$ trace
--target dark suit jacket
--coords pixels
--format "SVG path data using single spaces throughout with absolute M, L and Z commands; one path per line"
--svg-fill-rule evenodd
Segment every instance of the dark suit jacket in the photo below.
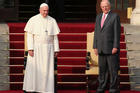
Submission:
M 121 29 L 120 22 L 120 18 L 116 13 L 112 13 L 111 10 L 108 14 L 107 18 L 106 19 L 102 28 L 101 27 L 101 22 L 102 14 L 104 13 L 102 13 L 98 15 L 97 14 L 95 26 L 94 39 L 93 47 L 94 49 L 98 49 L 98 53 L 104 52 L 102 53 L 107 54 L 112 54 L 112 49 L 115 48 L 121 49 L 120 48 L 120 35 Z

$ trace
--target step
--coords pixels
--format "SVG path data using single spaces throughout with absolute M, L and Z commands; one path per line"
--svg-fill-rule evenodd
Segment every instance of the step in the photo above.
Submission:
M 2 93 L 23 93 L 23 90 L 12 90 L 6 89 L 2 91 L 0 92 Z
M 82 33 L 93 32 L 94 30 L 94 28 L 95 24 L 93 23 L 68 23 L 62 24 L 64 23 L 60 23 L 58 24 L 60 29 L 61 33 L 74 33 L 72 34 L 77 33 Z
M 81 33 L 77 34 L 70 33 L 66 34 L 61 34 L 61 33 L 58 35 L 59 41 L 86 41 L 87 39 L 87 34 L 82 34 L 84 33 L 79 34 Z M 11 33 L 9 37 L 10 37 L 10 41 L 24 41 L 24 33 L 22 34 L 15 34 Z M 121 43 L 122 42 L 125 41 L 125 36 L 122 34 L 120 38 Z
M 87 75 L 83 73 L 84 74 L 76 73 L 75 74 L 73 73 L 69 74 L 71 73 L 65 73 L 59 74 L 58 72 L 57 77 L 57 82 L 87 82 L 85 81 L 93 82 L 91 81 L 95 82 L 96 81 L 97 82 L 98 75 Z M 23 73 L 14 73 L 9 75 L 10 77 L 10 81 L 13 82 L 23 82 L 23 77 L 24 77 Z M 127 74 L 121 74 L 120 77 L 120 82 L 129 82 L 130 81 L 129 76 L 131 75 Z M 88 81 L 87 79 L 88 77 Z
M 24 33 L 24 27 L 22 25 L 22 27 L 10 26 L 9 29 L 9 33 Z
M 75 34 L 71 33 L 67 34 L 61 34 L 61 32 L 58 36 L 59 40 L 62 41 L 86 41 L 87 37 L 87 34 L 82 34 L 84 33 L 79 34 Z
M 87 34 L 82 34 L 84 33 L 79 34 L 81 33 L 78 34 L 74 33 L 76 34 L 71 33 L 65 34 L 61 34 L 61 32 L 58 36 L 59 40 L 62 41 L 86 41 L 87 39 Z M 15 33 L 11 33 L 9 34 L 10 40 L 11 41 L 24 41 L 24 33 L 20 33 L 22 34 L 18 33 L 14 34 Z M 125 36 L 122 34 L 120 38 L 120 40 L 122 43 L 125 39 Z
M 62 23 L 57 24 L 59 25 L 61 33 L 82 33 L 93 32 L 94 30 L 95 24 L 93 23 L 66 23 L 64 24 Z M 121 27 L 121 32 L 123 36 L 124 34 L 123 35 L 124 32 L 124 27 Z
M 62 89 L 69 90 L 69 89 L 73 90 L 77 90 L 78 89 L 83 90 L 84 89 L 85 91 L 87 84 L 86 82 L 57 82 L 57 88 L 58 90 Z
M 15 33 L 10 33 L 9 36 L 10 41 L 24 41 L 24 33 L 17 33 L 19 34 Z
M 140 89 L 140 84 L 135 84 L 135 87 L 132 89 L 138 91 L 139 93 Z
M 59 44 L 60 49 L 86 49 L 87 45 L 86 47 L 87 43 L 83 41 L 81 42 L 77 41 L 79 42 L 75 41 L 71 42 L 66 41 L 62 42 L 64 41 L 60 41 Z
M 57 85 L 57 89 L 60 90 L 67 89 L 65 90 L 72 89 L 74 90 L 75 89 L 83 89 L 81 88 L 86 89 L 87 83 L 85 82 L 81 83 L 77 82 L 58 82 Z M 130 82 L 120 82 L 120 89 L 123 90 L 130 90 Z M 92 86 L 88 85 L 88 89 L 91 90 L 96 90 L 98 85 L 99 84 L 94 84 L 96 85 L 90 85 Z M 109 89 L 108 87 L 107 89 Z
M 57 74 L 57 81 L 60 82 L 81 82 L 90 81 L 88 82 L 93 81 L 97 81 L 98 79 L 98 75 L 93 75 L 79 74 L 73 74 L 66 73 L 62 74 Z M 119 75 L 120 79 L 120 82 L 129 82 L 130 81 L 129 76 L 132 76 L 128 74 L 121 74 Z
M 58 25 L 60 29 L 61 33 L 82 33 L 93 32 L 94 31 L 95 23 L 58 23 Z M 24 33 L 24 28 L 26 24 L 27 23 L 8 23 L 9 29 L 10 29 L 10 33 Z M 124 28 L 122 25 L 121 29 L 121 33 L 124 33 Z
M 130 68 L 131 73 L 132 73 L 137 76 L 140 76 L 140 68 Z
M 132 74 L 121 74 L 119 75 L 120 79 L 120 82 L 130 82 L 130 76 L 132 76 Z
M 86 65 L 77 65 L 79 66 L 73 65 L 57 65 L 57 70 L 58 74 L 61 73 L 61 74 L 64 73 L 62 74 L 67 73 L 85 73 L 86 67 Z
M 126 58 L 120 58 L 120 66 L 128 66 L 128 59 Z
M 19 50 L 15 49 L 11 49 L 9 50 L 10 52 L 10 57 L 24 57 L 24 50 L 23 49 Z
M 131 88 L 131 83 L 135 83 L 133 82 L 120 82 L 120 89 L 123 90 L 130 90 Z
M 86 50 L 84 49 L 61 49 L 58 55 L 58 57 L 86 57 Z M 24 57 L 24 49 L 11 49 L 9 50 L 10 52 L 10 57 Z M 127 56 L 127 51 L 125 50 L 121 50 L 120 53 L 120 58 L 126 58 Z
M 78 42 L 76 41 L 71 42 L 73 41 L 60 41 L 59 43 L 60 49 L 86 49 L 86 42 L 84 41 L 80 42 L 79 40 Z M 24 41 L 10 41 L 10 49 L 24 49 Z
M 125 35 L 123 34 L 121 34 L 120 38 L 120 42 L 125 42 Z
M 22 90 L 23 86 L 23 82 L 9 82 L 10 86 L 10 90 Z
M 58 57 L 57 61 L 57 65 L 85 65 L 86 63 L 86 57 Z M 120 58 L 120 66 L 128 66 L 128 59 L 126 58 Z
M 120 82 L 120 90 L 130 90 L 131 86 L 130 88 L 130 82 Z M 96 85 L 90 85 L 88 86 L 89 90 L 96 90 L 98 86 L 98 84 L 94 84 Z M 109 86 L 108 85 L 106 89 L 109 90 Z
M 132 76 L 130 77 L 131 81 L 136 82 L 136 84 L 140 84 L 140 76 Z
M 10 73 L 13 74 L 23 73 L 24 67 L 24 65 L 11 65 L 9 66 L 10 68 Z
M 24 57 L 9 57 L 10 65 L 24 65 Z
M 125 50 L 120 50 L 120 58 L 127 58 L 127 51 Z
M 92 23 L 85 23 L 87 24 L 83 23 L 64 23 L 66 24 L 62 23 L 58 23 L 58 25 L 60 29 L 61 33 L 83 33 L 92 32 L 94 29 L 94 25 L 96 24 Z M 12 24 L 8 23 L 8 25 L 10 29 L 10 33 L 24 33 L 24 28 L 26 23 L 14 23 L 16 24 L 12 23 L 14 24 L 10 23 Z
M 71 90 L 80 89 L 85 89 L 86 87 L 85 83 L 86 85 L 86 82 L 82 82 L 78 83 L 80 82 L 65 84 L 67 83 L 62 83 L 58 82 L 58 84 L 57 89 L 61 89 L 59 88 L 64 89 L 73 89 Z M 23 84 L 23 82 L 9 82 L 10 84 L 10 90 L 22 90 Z M 63 88 L 63 86 L 64 86 L 64 87 Z M 69 87 L 70 86 L 72 87 Z M 64 88 L 65 87 L 67 88 Z
M 120 49 L 126 49 L 126 43 L 124 42 L 120 42 Z
M 84 74 L 57 74 L 57 82 L 85 82 L 87 78 L 88 77 Z
M 5 91 L 5 90 L 9 90 L 9 84 L 8 83 L 0 83 L 0 88 L 1 90 L 0 91 Z M 7 93 L 7 91 L 5 93 Z M 3 92 L 4 93 L 4 92 Z
M 61 49 L 58 55 L 58 57 L 86 57 L 86 50 L 82 49 L 81 50 L 79 49 Z M 22 48 L 21 50 L 15 49 L 11 49 L 9 50 L 10 52 L 10 57 L 24 57 L 24 51 Z M 127 56 L 127 51 L 125 50 L 121 50 L 120 53 L 120 58 L 126 58 Z
M 8 75 L 7 75 L 10 80 L 10 82 L 23 82 L 24 77 L 24 73 L 12 73 Z M 1 75 L 0 77 L 1 79 Z M 9 77 L 10 75 L 10 79 Z
M 24 41 L 10 41 L 10 49 L 24 49 Z
M 24 28 L 26 23 L 8 23 L 9 29 L 9 33 L 24 33 Z
M 98 75 L 99 71 L 99 67 L 98 66 L 94 66 L 92 67 L 88 70 L 87 70 L 84 72 L 88 75 Z M 120 66 L 120 72 L 118 73 L 123 74 L 131 74 L 133 73 L 129 73 L 129 68 L 128 70 L 129 66 Z
M 61 33 L 82 33 L 93 32 L 94 30 L 94 28 L 95 24 L 93 23 L 89 23 L 85 24 L 83 23 L 69 23 L 61 24 L 63 23 L 58 23 Z M 12 33 L 24 33 L 24 28 L 26 23 L 18 23 L 18 27 L 16 23 L 14 24 L 12 24 L 8 23 L 9 29 L 10 29 L 9 32 Z M 122 38 L 122 42 L 124 38 L 124 34 L 121 35 L 123 35 Z M 123 33 L 123 26 L 122 29 L 121 27 L 122 31 L 121 32 Z
M 87 34 L 82 34 L 84 33 L 80 34 L 69 34 L 71 33 L 67 34 L 61 34 L 61 33 L 58 35 L 59 41 L 86 41 L 87 37 Z M 10 40 L 11 41 L 24 41 L 24 33 L 20 33 L 22 34 L 18 33 L 14 34 L 15 33 L 11 33 L 9 34 Z
M 0 84 L 6 82 L 10 81 L 9 80 L 9 75 L 5 74 L 0 74 Z
M 86 57 L 58 57 L 57 61 L 57 65 L 86 65 Z
M 87 93 L 85 89 L 81 90 L 77 90 L 79 89 L 75 90 L 57 90 L 57 93 Z M 92 92 L 94 93 L 96 91 Z
M 60 49 L 60 51 L 58 55 L 58 57 L 86 57 L 86 50 L 84 49 Z M 121 50 L 120 53 L 120 58 L 126 58 L 127 56 L 127 51 L 125 50 Z
M 82 49 L 81 50 L 79 49 L 80 50 L 76 49 L 71 49 L 67 50 L 63 49 L 65 50 L 61 49 L 58 55 L 58 57 L 86 57 L 86 50 Z
M 86 34 L 80 33 L 82 34 L 78 33 L 77 34 L 75 33 L 76 34 L 71 33 L 65 34 L 60 33 L 58 36 L 59 41 L 86 41 L 87 37 L 87 34 Z M 9 34 L 10 40 L 11 41 L 24 41 L 24 33 L 11 33 Z
M 72 41 L 74 42 L 70 41 L 60 41 L 59 43 L 60 49 L 85 49 L 87 48 L 86 44 L 87 45 L 86 41 Z M 24 41 L 10 41 L 10 49 L 24 49 Z M 122 49 L 126 49 L 126 45 L 125 42 L 120 42 L 120 48 Z
M 124 33 L 124 26 L 121 26 L 121 33 Z
M 58 74 L 59 73 L 85 73 L 86 67 L 86 65 L 57 65 Z M 127 66 L 124 66 L 120 67 L 120 74 L 128 74 L 129 72 L 127 71 L 129 71 Z
M 120 69 L 120 74 L 128 74 L 129 72 L 128 66 L 121 66 Z
M 72 90 L 76 90 L 78 89 L 82 90 L 86 90 L 87 86 L 87 83 L 85 82 L 57 82 L 57 90 L 70 90 L 68 89 Z M 10 82 L 10 89 L 13 90 L 22 90 L 22 88 L 23 82 Z M 120 89 L 123 90 L 130 90 L 130 84 L 132 83 L 128 82 L 121 82 L 120 85 Z M 98 85 L 93 85 L 95 86 L 88 86 L 89 90 L 96 90 Z
M 10 76 L 10 82 L 23 82 L 24 75 L 22 74 L 24 73 L 17 73 L 19 74 L 15 73 L 17 74 L 12 74 L 8 75 Z
M 139 93 L 139 91 L 136 91 L 131 89 L 131 90 L 120 90 L 120 93 Z M 96 90 L 89 90 L 89 93 L 96 93 Z M 65 92 L 63 92 L 63 90 L 60 90 L 60 93 L 65 93 Z M 106 93 L 109 93 L 109 90 L 106 90 Z M 86 93 L 86 92 L 83 92 L 83 93 Z M 64 90 L 65 91 L 65 90 Z M 61 91 L 62 91 L 62 92 Z
M 121 82 L 129 82 L 130 80 L 130 76 L 133 76 L 130 74 L 121 74 L 119 75 L 120 81 Z M 88 76 L 88 80 L 91 81 L 97 81 L 98 77 L 98 75 L 86 75 Z

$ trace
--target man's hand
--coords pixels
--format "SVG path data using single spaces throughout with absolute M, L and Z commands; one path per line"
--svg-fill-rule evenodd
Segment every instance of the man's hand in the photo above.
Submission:
M 118 49 L 117 48 L 113 48 L 112 50 L 112 54 L 113 54 L 117 53 Z
M 95 54 L 97 57 L 98 53 L 98 49 L 94 49 Z
M 55 52 L 54 55 L 54 57 L 57 57 L 58 53 L 59 52 Z
M 32 50 L 28 50 L 29 55 L 33 57 L 34 55 L 34 51 Z

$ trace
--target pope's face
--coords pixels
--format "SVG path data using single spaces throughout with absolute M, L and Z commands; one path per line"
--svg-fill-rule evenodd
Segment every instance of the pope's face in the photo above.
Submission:
M 49 9 L 47 6 L 43 6 L 45 7 L 41 7 L 40 10 L 40 14 L 44 17 L 46 17 L 48 15 Z
M 110 4 L 107 2 L 101 2 L 100 6 L 102 10 L 103 13 L 107 14 L 109 12 L 110 8 Z

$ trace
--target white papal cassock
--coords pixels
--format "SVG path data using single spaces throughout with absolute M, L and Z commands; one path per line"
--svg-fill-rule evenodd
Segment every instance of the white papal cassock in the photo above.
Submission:
M 28 55 L 26 68 L 24 78 L 23 90 L 29 91 L 30 92 L 34 91 L 44 93 L 54 93 L 54 53 L 55 51 L 59 51 L 59 47 L 57 35 L 58 35 L 60 31 L 58 26 L 56 22 L 52 17 L 48 16 L 45 18 L 42 17 L 41 14 L 38 14 L 29 19 L 29 20 L 26 25 L 24 30 L 27 32 L 27 44 L 28 50 L 34 50 L 34 56 L 32 57 L 29 55 Z

